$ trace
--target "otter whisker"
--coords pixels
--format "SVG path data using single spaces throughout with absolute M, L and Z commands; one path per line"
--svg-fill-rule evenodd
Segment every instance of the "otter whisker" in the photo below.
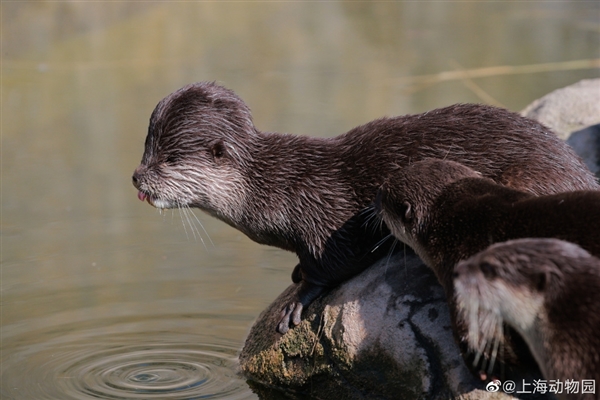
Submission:
M 389 266 L 391 258 L 392 255 L 395 249 L 396 244 L 399 242 L 397 239 L 395 239 L 389 249 L 388 252 L 386 259 L 385 267 L 385 271 L 386 273 Z M 405 266 L 406 268 L 406 264 L 405 262 Z
M 207 231 L 204 227 L 204 226 L 194 211 L 188 206 L 186 206 L 187 209 L 194 218 L 198 223 L 206 235 L 206 236 L 210 242 L 211 246 L 213 246 L 214 248 L 215 245 Z M 198 233 L 199 234 L 200 234 L 199 230 Z M 203 243 L 205 242 L 203 241 L 202 241 Z
M 489 337 L 487 334 L 487 330 L 486 325 L 487 319 L 481 316 L 482 310 L 478 301 L 477 300 L 476 305 L 472 310 L 471 315 L 471 321 L 473 329 L 469 331 L 469 335 L 474 334 L 475 337 L 471 339 L 473 344 L 476 349 L 476 355 L 473 364 L 476 368 L 481 358 L 481 369 L 485 370 L 485 356 L 487 353 L 487 349 L 489 346 Z M 478 331 L 482 331 L 482 335 L 480 336 Z
M 493 342 L 493 347 L 492 352 L 490 358 L 490 364 L 488 370 L 488 375 L 491 375 L 492 373 L 496 358 L 498 353 L 498 349 L 501 342 L 501 339 L 497 336 L 495 336 Z
M 190 217 L 190 212 L 188 207 L 182 205 L 180 208 L 181 211 L 184 215 L 186 220 L 189 225 L 195 240 L 198 241 L 198 237 L 203 244 L 204 244 L 204 242 L 197 228 L 193 223 L 193 222 Z
M 185 222 L 183 213 L 180 206 L 176 207 L 181 211 L 179 213 L 184 230 L 184 231 L 186 235 L 187 240 L 189 240 L 189 236 L 187 230 L 187 228 Z M 194 237 L 195 239 L 195 234 Z M 192 232 L 193 234 L 193 231 Z
M 502 359 L 503 361 L 500 365 L 501 369 L 500 374 L 501 372 L 501 377 L 504 377 L 505 375 L 505 366 L 506 356 L 504 350 L 505 350 L 504 341 L 505 340 L 502 340 L 500 343 L 500 354 L 502 355 Z M 504 338 L 504 330 L 505 326 L 506 325 L 502 324 L 502 330 L 501 332 L 502 338 Z
M 468 324 L 469 330 L 469 334 L 471 338 L 473 344 L 479 344 L 480 340 L 480 322 L 479 324 L 480 311 L 479 296 L 471 296 L 470 301 L 471 305 Z
M 487 346 L 487 341 L 484 339 L 482 339 L 477 349 L 473 363 L 473 366 L 476 367 L 479 363 L 479 361 L 481 357 L 484 353 Z M 483 364 L 483 359 L 482 362 Z
M 493 340 L 485 340 L 485 346 L 483 349 L 483 355 L 488 356 L 493 346 Z M 483 357 L 481 366 L 481 370 L 485 371 L 487 366 L 490 361 L 489 357 Z
M 372 227 L 371 233 L 377 232 L 377 230 L 381 230 L 383 226 L 383 221 L 379 216 L 377 211 L 373 205 L 371 205 L 359 212 L 359 216 L 364 216 L 364 220 L 361 227 L 362 227 L 368 230 L 371 225 Z
M 400 242 L 399 240 L 395 238 L 388 252 L 387 259 L 388 263 L 395 249 L 395 246 Z
M 202 225 L 195 215 L 191 210 L 189 206 L 178 203 L 178 207 L 182 216 L 182 221 L 185 230 L 185 222 L 183 222 L 183 216 L 185 216 L 185 220 L 189 225 L 193 236 L 195 241 L 199 238 L 205 248 L 205 249 L 209 250 L 208 249 L 204 240 L 200 232 L 196 226 L 195 227 L 194 221 L 190 218 L 190 214 L 192 214 L 196 220 L 202 227 Z
M 383 238 L 374 245 L 370 252 L 372 253 L 374 252 L 389 239 L 394 236 L 390 233 Z M 398 240 L 394 238 L 396 242 Z

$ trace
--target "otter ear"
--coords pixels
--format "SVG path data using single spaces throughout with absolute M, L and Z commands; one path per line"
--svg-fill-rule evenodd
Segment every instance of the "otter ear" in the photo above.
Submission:
M 215 161 L 217 161 L 223 158 L 225 154 L 225 146 L 223 141 L 219 139 L 219 141 L 213 143 L 211 147 L 211 152 Z
M 402 220 L 403 223 L 409 223 L 413 221 L 414 216 L 414 212 L 412 207 L 410 203 L 406 201 L 405 201 L 401 204 L 400 209 L 400 216 Z

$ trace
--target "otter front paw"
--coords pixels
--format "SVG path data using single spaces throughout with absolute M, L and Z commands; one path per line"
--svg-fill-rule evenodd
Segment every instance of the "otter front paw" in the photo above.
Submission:
M 277 327 L 277 332 L 284 334 L 291 328 L 301 323 L 301 315 L 304 308 L 309 306 L 315 299 L 325 291 L 325 287 L 312 283 L 303 280 L 296 295 L 291 299 L 289 304 L 283 309 L 280 315 L 280 321 Z
M 301 315 L 303 308 L 302 303 L 298 302 L 292 302 L 285 307 L 282 311 L 280 316 L 281 318 L 279 323 L 277 327 L 277 331 L 282 334 L 286 334 L 289 329 L 291 324 L 295 326 L 301 323 Z

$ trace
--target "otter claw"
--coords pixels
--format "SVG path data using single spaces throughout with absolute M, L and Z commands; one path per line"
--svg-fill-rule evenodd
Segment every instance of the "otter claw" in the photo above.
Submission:
M 288 304 L 282 311 L 280 315 L 281 317 L 280 321 L 277 327 L 277 331 L 282 334 L 286 334 L 289 329 L 291 324 L 295 326 L 301 323 L 301 315 L 303 308 L 302 303 L 298 302 L 293 302 L 295 303 Z

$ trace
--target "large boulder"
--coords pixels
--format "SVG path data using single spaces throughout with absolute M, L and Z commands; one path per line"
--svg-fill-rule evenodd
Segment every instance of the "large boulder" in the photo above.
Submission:
M 382 260 L 362 273 L 315 301 L 304 311 L 302 323 L 282 336 L 275 331 L 280 312 L 300 286 L 292 284 L 260 315 L 250 332 L 240 356 L 240 367 L 246 377 L 267 387 L 276 387 L 290 392 L 310 394 L 311 398 L 324 399 L 445 399 L 459 397 L 464 399 L 509 398 L 501 393 L 487 393 L 466 368 L 452 334 L 448 310 L 443 291 L 432 271 L 413 254 L 401 254 Z M 255 386 L 255 390 L 260 392 L 260 386 Z
M 540 122 L 554 130 L 558 136 L 565 140 L 569 137 L 572 133 L 594 125 L 600 124 L 600 79 L 586 79 L 578 82 L 572 85 L 554 91 L 541 98 L 534 101 L 521 112 L 522 115 Z
M 555 131 L 559 137 L 568 142 L 582 158 L 590 170 L 600 178 L 600 79 L 590 79 L 580 81 L 564 88 L 558 89 L 531 103 L 520 113 L 524 116 L 537 120 Z

